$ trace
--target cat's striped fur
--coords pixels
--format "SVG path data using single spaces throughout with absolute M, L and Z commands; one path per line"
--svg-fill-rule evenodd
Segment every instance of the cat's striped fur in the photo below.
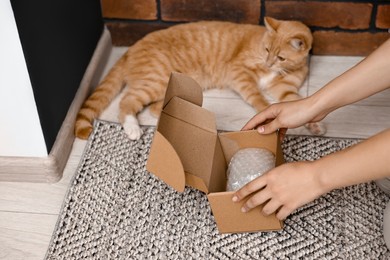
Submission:
M 119 92 L 124 91 L 120 106 L 119 119 L 130 139 L 138 139 L 142 133 L 135 116 L 147 105 L 151 105 L 151 111 L 158 115 L 161 107 L 169 77 L 172 71 L 181 72 L 195 79 L 204 89 L 215 88 L 229 88 L 240 94 L 243 99 L 259 111 L 263 109 L 271 103 L 297 99 L 301 98 L 298 92 L 308 72 L 307 59 L 312 43 L 312 36 L 310 30 L 302 23 L 295 21 L 281 21 L 270 18 L 265 18 L 265 26 L 238 24 L 226 22 L 199 22 L 177 25 L 164 30 L 157 31 L 149 34 L 128 49 L 127 53 L 118 61 L 100 85 L 85 102 L 78 115 L 75 126 L 76 137 L 86 139 L 92 130 L 92 120 L 97 118 Z M 314 127 L 313 131 L 322 130 Z

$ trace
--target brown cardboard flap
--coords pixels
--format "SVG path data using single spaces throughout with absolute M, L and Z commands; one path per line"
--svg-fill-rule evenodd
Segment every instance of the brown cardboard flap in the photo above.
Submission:
M 225 158 L 221 145 L 219 138 L 218 138 L 215 143 L 212 169 L 212 173 L 210 177 L 210 180 L 208 188 L 209 188 L 209 192 L 218 192 L 225 191 L 226 189 L 227 177 L 226 172 L 227 168 L 227 164 Z
M 277 157 L 277 142 L 276 133 L 265 135 L 260 134 L 255 130 L 249 130 L 251 131 L 231 132 L 223 133 L 219 134 L 219 138 L 225 155 L 226 161 L 229 162 L 234 154 L 240 149 L 247 148 L 259 147 L 267 149 L 272 152 Z
M 154 137 L 146 167 L 148 171 L 152 173 L 179 192 L 183 192 L 185 188 L 185 175 L 182 163 L 181 163 L 180 159 L 175 150 L 162 134 L 156 131 Z
M 164 108 L 168 102 L 175 96 L 188 101 L 196 105 L 201 107 L 203 102 L 203 94 L 202 89 L 196 81 L 190 77 L 181 74 L 176 72 L 172 72 L 168 83 L 168 87 L 165 96 L 163 106 Z
M 261 205 L 246 213 L 241 212 L 241 208 L 245 201 L 236 203 L 232 202 L 232 199 L 234 192 L 220 192 L 218 193 L 212 193 L 208 194 L 208 199 L 220 233 L 229 233 L 248 232 L 257 230 L 268 231 L 279 230 L 283 228 L 283 223 L 276 218 L 275 213 L 269 216 L 265 216 L 261 213 L 262 207 Z
M 281 165 L 285 163 L 284 158 L 283 150 L 281 146 L 282 141 L 278 133 L 277 143 L 276 160 L 275 166 L 277 166 Z
M 211 112 L 188 101 L 182 99 L 178 97 L 173 97 L 163 109 L 163 113 L 180 120 L 213 133 L 217 134 L 216 125 L 215 114 Z M 191 133 L 181 133 L 190 137 Z
M 210 177 L 212 173 L 214 151 L 217 140 L 217 135 L 208 131 L 168 115 L 164 111 L 161 115 L 158 127 L 158 130 L 175 150 L 183 166 L 185 172 L 196 176 L 202 179 L 207 188 L 210 184 Z
M 192 174 L 186 172 L 185 175 L 186 181 L 186 185 L 190 186 L 199 190 L 207 194 L 209 191 L 203 179 Z

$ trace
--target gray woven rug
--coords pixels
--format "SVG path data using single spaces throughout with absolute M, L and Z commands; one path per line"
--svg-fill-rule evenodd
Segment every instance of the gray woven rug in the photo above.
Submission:
M 133 142 L 127 139 L 119 124 L 97 121 L 76 174 L 66 196 L 46 257 L 48 259 L 389 259 L 390 255 L 382 237 L 382 213 L 389 198 L 372 183 L 358 185 L 334 191 L 299 209 L 285 221 L 285 228 L 278 232 L 263 232 L 219 235 L 207 199 L 202 193 L 188 187 L 183 194 L 177 193 L 145 170 L 145 163 L 155 128 L 146 128 L 141 141 Z M 312 160 L 354 144 L 358 140 L 332 139 L 326 138 L 287 136 L 283 144 L 286 161 Z

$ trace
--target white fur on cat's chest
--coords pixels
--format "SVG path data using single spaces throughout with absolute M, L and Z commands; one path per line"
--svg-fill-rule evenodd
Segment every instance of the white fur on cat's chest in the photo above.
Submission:
M 259 86 L 258 86 L 260 90 L 263 94 L 264 96 L 267 100 L 269 102 L 272 104 L 278 102 L 270 95 L 269 95 L 268 91 L 267 91 L 270 84 L 278 74 L 277 72 L 271 72 L 261 77 L 259 81 Z
M 271 72 L 261 77 L 259 81 L 259 86 L 261 90 L 266 90 L 270 83 L 270 82 L 279 74 L 275 72 Z

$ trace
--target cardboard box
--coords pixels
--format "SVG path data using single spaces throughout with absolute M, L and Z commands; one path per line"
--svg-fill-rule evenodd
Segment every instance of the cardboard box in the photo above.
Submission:
M 264 216 L 261 212 L 261 206 L 246 213 L 241 212 L 242 203 L 232 203 L 233 192 L 226 192 L 226 171 L 231 158 L 239 149 L 253 147 L 266 148 L 276 155 L 276 166 L 284 162 L 277 133 L 262 136 L 255 131 L 217 133 L 215 115 L 202 107 L 203 95 L 201 87 L 191 78 L 178 73 L 172 73 L 167 89 L 162 112 L 159 120 L 147 163 L 147 170 L 178 191 L 183 192 L 186 185 L 193 187 L 207 194 L 209 202 L 220 233 L 227 233 L 280 230 L 284 225 L 274 215 Z

